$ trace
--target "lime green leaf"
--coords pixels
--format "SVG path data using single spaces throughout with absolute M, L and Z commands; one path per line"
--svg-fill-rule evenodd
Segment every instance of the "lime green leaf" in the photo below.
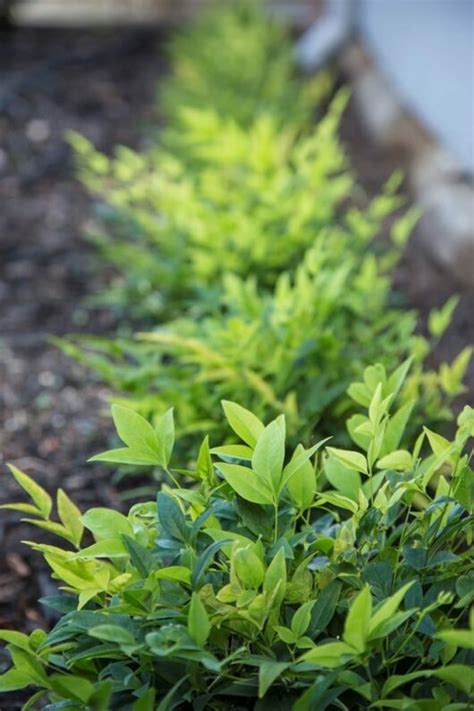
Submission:
M 358 500 L 359 491 L 361 487 L 361 480 L 359 472 L 348 466 L 335 457 L 330 455 L 324 462 L 324 473 L 329 482 L 333 486 L 344 496 L 355 501 Z
M 464 692 L 465 694 L 470 695 L 474 687 L 474 676 L 472 668 L 470 666 L 459 664 L 450 664 L 434 671 L 434 676 L 450 684 Z
M 12 464 L 7 464 L 10 471 L 17 482 L 30 497 L 37 508 L 38 512 L 44 519 L 48 519 L 52 508 L 52 500 L 48 493 L 41 487 L 30 477 Z
M 0 505 L 0 510 L 6 509 L 7 510 L 17 511 L 23 513 L 31 515 L 42 516 L 42 515 L 38 508 L 32 504 L 22 503 L 15 503 L 11 504 L 4 504 Z
M 318 646 L 304 654 L 299 661 L 304 661 L 313 663 L 323 667 L 334 668 L 341 666 L 354 657 L 358 652 L 348 644 L 343 642 L 334 642 Z
M 81 520 L 84 526 L 93 533 L 96 540 L 117 538 L 122 534 L 134 537 L 133 529 L 128 519 L 122 514 L 113 510 L 99 507 L 91 509 L 81 516 Z
M 401 441 L 415 403 L 413 400 L 402 405 L 388 421 L 385 432 L 382 449 L 382 456 L 396 450 L 399 446 Z
M 260 435 L 258 439 L 252 459 L 252 467 L 262 486 L 272 491 L 276 497 L 279 493 L 285 453 L 285 421 L 284 416 L 280 416 L 268 425 Z
M 23 689 L 31 685 L 36 685 L 35 681 L 31 678 L 27 672 L 19 671 L 15 669 L 11 669 L 0 676 L 0 693 L 7 693 Z
M 265 573 L 263 564 L 257 555 L 249 545 L 245 547 L 236 549 L 232 557 L 232 562 L 236 575 L 244 588 L 258 589 L 263 582 Z
M 407 450 L 396 450 L 379 459 L 376 466 L 380 469 L 391 469 L 397 471 L 410 471 L 413 467 L 412 456 Z
M 358 594 L 352 602 L 347 615 L 344 627 L 343 640 L 348 644 L 359 652 L 363 652 L 365 649 L 372 609 L 372 601 L 369 587 L 365 586 Z
M 292 459 L 283 471 L 283 480 L 287 480 L 286 484 L 291 501 L 302 511 L 308 508 L 313 504 L 316 491 L 316 473 L 313 465 L 307 458 L 304 462 L 293 469 L 288 469 L 293 461 L 299 459 L 305 452 L 303 445 L 299 445 L 295 451 Z
M 111 463 L 143 466 L 155 466 L 161 464 L 161 456 L 156 453 L 146 453 L 142 450 L 130 448 L 119 448 L 100 453 L 88 459 L 88 462 L 102 461 Z
M 259 504 L 273 504 L 272 490 L 258 481 L 253 471 L 245 467 L 238 465 L 223 463 L 217 463 L 216 467 L 221 473 L 232 488 L 237 494 L 246 500 Z
M 447 644 L 455 647 L 469 649 L 474 649 L 474 630 L 452 629 L 450 630 L 443 630 L 437 633 L 436 636 Z
M 168 580 L 172 581 L 181 582 L 185 584 L 190 584 L 191 580 L 191 571 L 187 568 L 183 566 L 169 566 L 156 571 L 154 575 L 158 579 Z
M 0 629 L 0 640 L 13 645 L 26 651 L 31 653 L 34 650 L 32 650 L 29 637 L 25 634 L 20 632 L 4 629 Z
M 54 674 L 50 678 L 53 690 L 61 696 L 68 699 L 75 699 L 86 705 L 95 690 L 93 684 L 86 679 L 73 675 Z
M 382 626 L 395 614 L 407 592 L 413 585 L 415 581 L 413 580 L 405 585 L 378 606 L 370 620 L 370 624 L 368 624 L 368 635 L 369 639 L 374 639 L 380 636 Z
M 135 450 L 140 451 L 151 456 L 160 454 L 158 439 L 156 432 L 150 423 L 143 417 L 132 409 L 120 405 L 114 404 L 112 407 L 112 416 L 118 434 L 121 440 L 129 447 Z
M 82 536 L 84 528 L 80 519 L 81 513 L 77 506 L 76 506 L 62 489 L 59 489 L 57 495 L 57 505 L 59 518 L 70 535 L 70 540 L 74 545 L 79 546 Z
M 253 449 L 245 445 L 234 445 L 230 444 L 226 445 L 212 448 L 211 453 L 219 456 L 230 457 L 243 460 L 251 461 L 253 454 Z
M 428 329 L 431 335 L 439 339 L 444 333 L 451 322 L 452 316 L 459 302 L 459 297 L 455 295 L 448 299 L 444 305 L 439 309 L 434 309 L 429 313 L 428 320 Z
M 287 579 L 287 574 L 285 556 L 283 548 L 280 547 L 266 570 L 263 585 L 263 591 L 266 593 L 272 593 L 277 591 L 273 604 L 275 607 L 279 607 L 283 600 L 285 595 Z
M 161 465 L 166 468 L 169 463 L 173 449 L 175 437 L 175 433 L 173 413 L 173 408 L 171 408 L 161 416 L 156 424 L 155 429 L 158 445 L 158 453 Z
M 74 555 L 71 559 L 82 560 L 86 560 L 98 558 L 108 558 L 112 559 L 117 558 L 129 557 L 129 553 L 120 539 L 116 538 L 110 539 L 102 539 L 88 547 L 82 549 Z
M 230 426 L 238 436 L 252 448 L 254 448 L 258 440 L 264 429 L 264 425 L 254 414 L 237 404 L 223 399 L 222 404 L 225 414 Z
M 368 474 L 366 458 L 361 453 L 349 450 L 344 450 L 332 447 L 328 447 L 326 451 L 349 468 L 355 471 L 366 474 Z
M 300 637 L 304 635 L 308 628 L 311 618 L 311 611 L 315 603 L 315 599 L 304 604 L 295 612 L 291 621 L 291 629 L 296 636 L 296 637 Z
M 209 636 L 211 627 L 207 612 L 199 596 L 196 592 L 193 592 L 188 612 L 188 630 L 190 635 L 198 646 L 204 646 Z

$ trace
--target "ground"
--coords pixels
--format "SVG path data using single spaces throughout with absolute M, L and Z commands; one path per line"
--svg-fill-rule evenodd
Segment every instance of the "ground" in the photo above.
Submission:
M 80 130 L 102 150 L 109 151 L 118 143 L 139 148 L 146 139 L 148 127 L 158 120 L 155 98 L 156 82 L 164 68 L 163 38 L 159 32 L 129 31 L 110 33 L 31 31 L 0 32 L 0 392 L 0 500 L 14 500 L 18 493 L 2 462 L 11 461 L 35 476 L 50 491 L 63 486 L 80 506 L 101 505 L 120 506 L 120 498 L 108 469 L 85 464 L 87 457 L 104 448 L 110 430 L 106 389 L 48 342 L 48 335 L 60 335 L 80 330 L 105 334 L 114 328 L 114 316 L 106 311 L 88 312 L 80 303 L 100 287 L 100 276 L 95 271 L 91 251 L 80 235 L 92 209 L 92 201 L 74 178 L 71 154 L 63 135 L 69 129 Z M 35 601 L 52 590 L 48 574 L 40 566 L 39 555 L 30 553 L 20 540 L 33 536 L 27 525 L 18 525 L 18 515 L 2 511 L 0 529 L 0 627 L 29 629 L 50 624 Z M 396 283 L 408 303 L 421 310 L 420 329 L 430 307 L 437 306 L 461 286 L 435 265 L 419 246 L 415 235 L 396 274 Z M 397 157 L 384 155 L 366 137 L 352 106 L 343 121 L 342 137 L 367 195 L 374 194 L 398 163 Z M 434 355 L 435 362 L 452 356 L 473 339 L 474 294 L 465 291 L 454 321 Z M 474 376 L 472 368 L 468 379 L 473 392 Z

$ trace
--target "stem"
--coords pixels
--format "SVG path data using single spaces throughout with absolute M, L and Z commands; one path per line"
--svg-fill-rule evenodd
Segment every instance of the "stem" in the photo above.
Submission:
M 274 505 L 274 537 L 273 541 L 275 545 L 278 539 L 278 504 L 277 501 Z

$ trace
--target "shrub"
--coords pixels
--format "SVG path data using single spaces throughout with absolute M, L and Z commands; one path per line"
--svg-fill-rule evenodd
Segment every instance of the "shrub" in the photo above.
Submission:
M 309 119 L 314 109 L 315 97 L 324 83 L 320 79 L 312 82 L 304 81 L 296 75 L 293 44 L 288 27 L 275 18 L 270 17 L 263 2 L 259 0 L 238 0 L 237 2 L 221 3 L 214 2 L 191 27 L 175 34 L 170 43 L 169 52 L 173 71 L 171 77 L 163 82 L 159 95 L 163 113 L 170 124 L 179 125 L 181 106 L 199 108 L 213 106 L 220 117 L 234 119 L 243 127 L 253 124 L 255 118 L 263 114 L 272 116 L 281 127 L 293 123 L 300 127 Z
M 14 666 L 0 677 L 2 692 L 35 686 L 28 708 L 45 698 L 49 709 L 159 709 L 292 708 L 298 711 L 320 708 L 353 708 L 468 709 L 472 680 L 473 629 L 467 629 L 467 609 L 473 598 L 471 526 L 473 475 L 465 449 L 469 437 L 474 435 L 474 411 L 467 406 L 459 416 L 457 433 L 451 442 L 426 427 L 410 451 L 399 448 L 406 417 L 390 413 L 404 374 L 390 376 L 390 389 L 374 368 L 366 373 L 368 410 L 349 425 L 356 449 L 345 450 L 328 446 L 325 441 L 286 451 L 284 415 L 265 426 L 254 414 L 231 402 L 223 402 L 225 415 L 241 444 L 210 448 L 206 437 L 191 470 L 169 469 L 174 437 L 172 414 L 169 410 L 155 428 L 135 412 L 115 405 L 113 415 L 123 447 L 92 458 L 100 461 L 137 463 L 162 467 L 170 481 L 154 500 L 133 506 L 127 516 L 107 509 L 91 509 L 82 515 L 62 490 L 57 496 L 58 521 L 51 519 L 52 498 L 31 479 L 12 466 L 12 473 L 31 498 L 32 504 L 12 504 L 34 523 L 66 541 L 66 547 L 32 543 L 44 556 L 63 592 L 44 601 L 62 616 L 50 634 L 37 629 L 31 636 L 3 629 L 0 636 L 7 642 Z
M 220 399 L 236 400 L 265 420 L 284 412 L 291 444 L 298 437 L 308 442 L 315 435 L 337 434 L 338 442 L 345 443 L 344 421 L 354 408 L 347 394 L 348 384 L 376 359 L 390 371 L 407 355 L 415 362 L 403 392 L 403 404 L 414 406 L 413 425 L 423 420 L 432 423 L 451 419 L 450 401 L 463 390 L 462 381 L 471 353 L 467 347 L 450 365 L 444 364 L 438 373 L 424 366 L 431 344 L 416 333 L 417 315 L 394 305 L 385 266 L 397 257 L 398 248 L 379 257 L 369 249 L 368 239 L 377 231 L 379 218 L 371 216 L 375 209 L 365 214 L 353 212 L 347 218 L 351 233 L 336 227 L 319 236 L 292 277 L 291 271 L 281 273 L 272 291 L 258 287 L 256 278 L 243 279 L 227 273 L 215 313 L 197 320 L 194 313 L 168 323 L 134 341 L 124 338 L 109 339 L 84 337 L 61 344 L 64 351 L 95 370 L 118 394 L 115 399 L 152 419 L 161 416 L 170 401 L 176 404 L 180 437 L 188 447 L 189 437 L 210 430 L 220 439 L 225 435 L 218 417 Z M 452 299 L 438 312 L 433 312 L 430 321 L 433 336 L 440 337 L 447 326 L 456 300 Z M 394 227 L 395 236 L 412 220 L 410 214 Z
M 294 268 L 317 235 L 337 223 L 337 211 L 343 200 L 348 198 L 353 183 L 337 135 L 340 115 L 347 100 L 344 91 L 334 99 L 328 112 L 309 136 L 297 138 L 293 131 L 282 131 L 271 117 L 261 117 L 247 130 L 239 128 L 234 121 L 222 121 L 212 110 L 186 112 L 186 130 L 179 133 L 186 159 L 159 146 L 142 156 L 122 147 L 111 161 L 96 151 L 86 139 L 77 135 L 71 137 L 78 159 L 79 175 L 88 188 L 103 199 L 99 226 L 91 235 L 105 262 L 117 269 L 118 277 L 101 300 L 118 307 L 130 318 L 165 318 L 182 313 L 184 308 L 193 308 L 194 314 L 213 309 L 216 295 L 220 294 L 222 274 L 229 271 L 244 276 L 254 274 L 262 285 L 273 286 L 280 270 Z M 392 196 L 392 207 L 400 201 Z

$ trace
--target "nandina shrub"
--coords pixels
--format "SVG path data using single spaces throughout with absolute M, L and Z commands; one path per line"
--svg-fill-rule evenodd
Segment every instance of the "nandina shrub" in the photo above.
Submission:
M 142 155 L 120 147 L 112 160 L 98 153 L 86 139 L 77 135 L 70 137 L 76 151 L 80 179 L 101 201 L 97 224 L 89 234 L 105 264 L 115 268 L 116 277 L 108 289 L 97 298 L 118 308 L 128 318 L 161 319 L 183 313 L 183 309 L 192 309 L 195 315 L 213 309 L 221 289 L 222 274 L 229 271 L 242 276 L 254 275 L 262 285 L 272 287 L 281 270 L 294 269 L 318 235 L 339 225 L 338 210 L 343 200 L 348 199 L 354 184 L 338 136 L 339 120 L 347 98 L 343 91 L 335 97 L 326 114 L 308 135 L 297 137 L 293 129 L 282 130 L 270 116 L 258 118 L 248 129 L 242 129 L 232 120 L 221 120 L 213 110 L 185 111 L 186 129 L 180 129 L 179 138 L 185 157 L 181 158 L 176 150 L 160 145 Z M 378 208 L 386 214 L 401 203 L 393 191 L 378 200 Z
M 269 12 L 265 0 L 234 0 L 226 3 L 215 2 L 188 27 L 174 35 L 169 44 L 169 54 L 172 71 L 170 77 L 162 82 L 159 92 L 160 106 L 168 122 L 177 126 L 180 122 L 182 106 L 197 108 L 213 106 L 220 117 L 233 119 L 244 128 L 252 124 L 257 115 L 269 114 L 283 127 L 293 123 L 299 127 L 309 120 L 314 109 L 315 99 L 328 83 L 324 76 L 312 81 L 304 80 L 296 74 L 293 42 L 289 26 Z
M 62 592 L 43 601 L 62 615 L 50 633 L 37 630 L 30 635 L 2 629 L 14 665 L 0 677 L 2 692 L 32 688 L 28 709 L 47 700 L 49 709 L 231 709 L 275 707 L 294 710 L 390 708 L 468 710 L 472 688 L 473 618 L 468 626 L 468 608 L 474 597 L 472 569 L 472 494 L 474 474 L 469 465 L 468 440 L 474 433 L 474 411 L 467 406 L 458 418 L 458 430 L 451 442 L 425 427 L 411 449 L 399 449 L 406 418 L 391 412 L 404 375 L 400 370 L 388 389 L 384 380 L 377 381 L 367 411 L 349 425 L 354 441 L 353 449 L 333 448 L 324 440 L 309 447 L 286 448 L 284 415 L 265 425 L 253 413 L 231 402 L 223 402 L 226 419 L 241 443 L 212 448 L 205 438 L 192 468 L 170 468 L 174 437 L 172 412 L 168 411 L 155 428 L 131 410 L 115 405 L 113 417 L 124 446 L 92 459 L 162 467 L 169 480 L 155 500 L 134 505 L 126 516 L 100 507 L 81 514 L 63 491 L 58 492 L 56 521 L 50 496 L 25 474 L 11 466 L 12 473 L 32 501 L 9 506 L 27 514 L 27 520 L 61 538 L 64 546 L 29 543 L 44 556 Z
M 152 332 L 139 334 L 137 339 L 84 337 L 60 343 L 63 350 L 97 372 L 116 392 L 115 400 L 153 419 L 160 417 L 170 401 L 176 404 L 178 433 L 185 446 L 208 430 L 221 440 L 226 434 L 218 415 L 220 399 L 236 400 L 265 420 L 284 412 L 289 440 L 293 445 L 300 439 L 307 443 L 316 435 L 335 434 L 341 444 L 345 441 L 344 421 L 354 410 L 354 403 L 346 391 L 352 379 L 358 378 L 368 364 L 379 359 L 381 372 L 394 368 L 401 358 L 411 357 L 414 363 L 402 394 L 403 407 L 414 408 L 408 437 L 421 421 L 433 423 L 452 418 L 449 406 L 453 398 L 463 391 L 462 380 L 471 355 L 468 347 L 449 365 L 445 364 L 436 372 L 425 365 L 432 346 L 447 328 L 456 300 L 451 298 L 441 310 L 432 312 L 429 322 L 431 340 L 416 335 L 417 313 L 399 308 L 393 302 L 386 265 L 392 264 L 400 249 L 378 256 L 368 250 L 367 239 L 377 228 L 378 219 L 371 220 L 370 212 L 358 216 L 359 230 L 350 235 L 336 228 L 321 235 L 294 273 L 282 272 L 271 291 L 258 286 L 256 279 L 227 274 L 223 281 L 223 291 L 214 313 L 197 320 L 193 314 L 164 324 Z M 399 234 L 404 223 L 396 223 L 394 234 Z

